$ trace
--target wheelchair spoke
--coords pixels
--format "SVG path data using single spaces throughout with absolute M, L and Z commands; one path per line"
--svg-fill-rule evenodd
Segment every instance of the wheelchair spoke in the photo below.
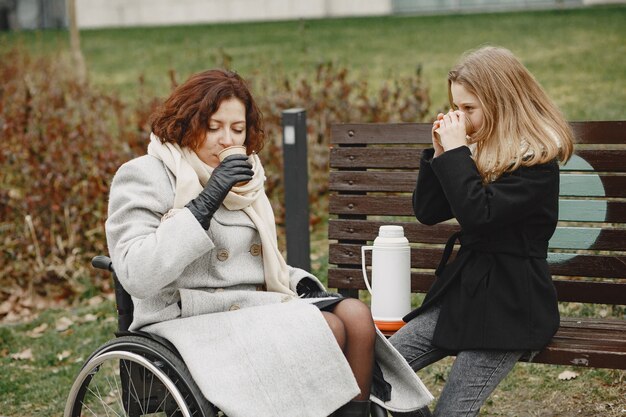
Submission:
M 165 404 L 167 399 L 169 398 L 170 394 L 168 391 L 167 393 L 161 401 L 159 405 L 158 409 L 164 409 Z M 178 406 L 177 409 L 178 411 Z
M 106 416 L 110 416 L 109 410 L 114 413 L 114 415 L 118 417 L 123 417 L 113 408 L 112 408 L 108 401 L 112 393 L 116 392 L 113 388 L 110 382 L 111 378 L 105 375 L 105 382 L 109 388 L 109 395 L 105 397 L 101 394 L 99 385 L 95 385 L 93 389 L 88 386 L 87 391 L 93 395 L 99 402 L 103 410 L 106 414 Z M 84 408 L 85 408 L 95 416 L 99 416 L 95 411 L 84 402 L 82 402 Z M 119 398 L 119 396 L 113 395 L 115 396 Z
M 129 400 L 128 404 L 130 408 L 131 393 L 136 403 L 140 406 L 141 414 L 146 414 L 146 410 L 142 402 L 136 387 L 133 380 L 132 381 L 131 375 L 132 363 L 130 369 L 128 366 L 127 361 L 124 361 L 124 365 L 127 370 L 128 374 L 129 386 Z M 145 374 L 145 368 L 141 367 L 144 371 Z
M 97 384 L 95 388 L 97 393 L 96 397 L 99 399 L 100 399 L 100 403 L 102 404 L 107 417 L 109 417 L 109 413 L 107 409 L 108 405 L 107 403 L 106 405 L 106 398 L 104 398 L 100 392 L 99 387 Z M 108 378 L 105 379 L 108 381 Z
M 121 399 L 121 394 L 118 388 L 117 377 L 116 375 L 111 378 L 107 376 L 107 383 L 109 390 L 109 395 L 104 399 L 106 400 L 110 399 L 113 400 L 113 403 L 119 403 L 120 408 L 119 408 L 122 413 L 124 409 Z M 120 415 L 109 403 L 109 401 L 105 401 L 105 406 L 113 412 L 115 416 L 120 417 Z M 109 411 L 105 408 L 106 415 L 109 416 Z M 111 381 L 113 381 L 116 387 L 114 387 Z
M 124 410 L 123 400 L 122 396 L 123 394 L 123 390 L 122 390 L 120 385 L 118 385 L 118 379 L 116 376 L 113 380 L 115 384 L 115 388 L 111 387 L 112 391 L 118 393 L 117 398 L 117 402 L 118 400 L 120 410 Z
M 155 377 L 154 376 L 151 372 L 150 374 L 151 378 L 150 377 L 150 382 L 148 392 L 148 394 L 147 398 L 150 399 L 152 395 L 152 389 Z M 146 372 L 146 370 L 144 367 L 144 385 L 146 380 L 145 376 Z M 156 409 L 159 410 L 160 408 L 160 407 Z M 145 393 L 145 390 L 144 391 Z
M 91 412 L 92 415 L 96 417 L 98 416 L 90 407 L 83 403 L 82 404 L 84 409 L 87 409 L 87 411 Z
M 89 359 L 79 374 L 67 400 L 64 417 L 181 417 L 186 416 L 197 417 L 205 414 L 215 416 L 211 406 L 201 394 L 180 359 L 154 342 L 133 336 L 125 336 L 104 345 Z

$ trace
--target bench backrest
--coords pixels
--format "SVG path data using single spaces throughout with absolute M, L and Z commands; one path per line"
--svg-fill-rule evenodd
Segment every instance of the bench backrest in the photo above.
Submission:
M 459 227 L 455 220 L 430 227 L 418 223 L 413 214 L 411 196 L 414 189 L 422 150 L 431 146 L 431 123 L 375 124 L 334 124 L 331 132 L 329 222 L 329 259 L 328 286 L 352 296 L 365 287 L 361 272 L 360 246 L 372 243 L 381 224 L 397 224 L 404 227 L 405 233 L 412 245 L 412 292 L 426 292 L 434 279 L 434 270 L 440 259 L 445 241 Z M 550 242 L 549 262 L 560 301 L 612 304 L 626 304 L 626 123 L 622 121 L 571 122 L 576 139 L 575 154 L 566 166 L 561 167 L 561 185 L 558 229 Z

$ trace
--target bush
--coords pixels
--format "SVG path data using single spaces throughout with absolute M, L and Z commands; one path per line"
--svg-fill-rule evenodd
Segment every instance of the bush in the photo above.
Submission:
M 74 80 L 69 64 L 62 59 L 36 58 L 13 50 L 0 58 L 0 124 L 3 140 L 0 146 L 1 181 L 0 198 L 0 223 L 2 242 L 0 257 L 1 302 L 13 296 L 15 307 L 31 307 L 37 299 L 71 301 L 79 294 L 88 293 L 93 288 L 109 291 L 109 280 L 96 281 L 88 271 L 90 258 L 96 254 L 106 252 L 103 226 L 106 214 L 107 192 L 111 177 L 119 165 L 143 149 L 145 125 L 149 104 L 132 111 L 113 94 L 105 94 Z
M 417 68 L 416 73 L 411 77 L 387 81 L 378 89 L 374 91 L 365 80 L 351 79 L 346 68 L 336 68 L 331 62 L 318 65 L 312 79 L 303 76 L 296 80 L 292 80 L 282 77 L 272 80 L 265 79 L 252 82 L 259 105 L 265 117 L 266 131 L 269 137 L 268 146 L 261 155 L 264 162 L 269 168 L 268 182 L 271 190 L 270 195 L 279 224 L 283 224 L 284 208 L 282 201 L 282 139 L 281 112 L 286 109 L 299 107 L 307 109 L 307 126 L 309 170 L 309 192 L 311 204 L 326 202 L 329 167 L 330 132 L 331 124 L 353 122 L 415 122 L 424 120 L 428 113 L 430 104 L 428 92 L 421 78 L 421 67 Z M 313 215 L 313 221 L 320 220 Z M 277 187 L 276 192 L 271 187 Z
M 3 139 L 0 143 L 0 231 L 2 250 L 0 254 L 0 315 L 26 314 L 55 302 L 71 303 L 100 291 L 111 292 L 110 281 L 90 271 L 89 261 L 95 254 L 107 253 L 104 230 L 108 190 L 112 176 L 122 163 L 145 152 L 149 134 L 148 118 L 159 100 L 143 93 L 134 104 L 125 103 L 116 95 L 76 81 L 71 67 L 65 59 L 36 58 L 15 50 L 0 57 L 0 129 Z M 419 121 L 425 117 L 429 105 L 428 94 L 418 71 L 413 77 L 390 81 L 373 93 L 365 80 L 351 80 L 346 69 L 323 63 L 311 79 L 304 76 L 294 81 L 277 75 L 275 79 L 252 79 L 251 84 L 265 117 L 268 141 L 261 154 L 267 173 L 267 190 L 277 214 L 277 222 L 282 224 L 282 188 L 281 113 L 284 109 L 304 106 L 307 110 L 309 145 L 311 203 L 324 201 L 327 191 L 329 126 L 334 122 Z M 173 85 L 176 77 L 170 73 Z

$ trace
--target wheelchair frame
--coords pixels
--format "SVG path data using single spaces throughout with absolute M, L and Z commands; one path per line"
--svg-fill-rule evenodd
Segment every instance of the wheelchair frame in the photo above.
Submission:
M 66 402 L 64 417 L 97 416 L 121 415 L 131 417 L 147 416 L 186 417 L 216 417 L 223 414 L 207 401 L 195 383 L 181 357 L 173 345 L 163 338 L 145 332 L 128 330 L 133 319 L 133 303 L 130 295 L 126 292 L 116 276 L 110 258 L 103 256 L 95 256 L 92 261 L 93 267 L 111 272 L 114 281 L 118 326 L 115 338 L 104 344 L 94 351 L 84 364 L 72 386 Z

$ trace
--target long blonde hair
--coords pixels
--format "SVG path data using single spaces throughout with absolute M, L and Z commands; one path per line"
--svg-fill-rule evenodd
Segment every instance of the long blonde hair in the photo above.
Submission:
M 470 142 L 475 143 L 476 149 L 474 156 L 479 171 L 485 182 L 493 181 L 505 173 L 512 171 L 521 166 L 530 166 L 548 162 L 556 158 L 563 163 L 569 159 L 573 151 L 573 134 L 562 114 L 533 76 L 515 56 L 508 49 L 488 46 L 470 52 L 464 55 L 461 60 L 448 74 L 448 92 L 450 103 L 454 108 L 451 91 L 452 82 L 460 84 L 470 93 L 476 96 L 482 105 L 483 121 L 482 126 L 472 134 Z

